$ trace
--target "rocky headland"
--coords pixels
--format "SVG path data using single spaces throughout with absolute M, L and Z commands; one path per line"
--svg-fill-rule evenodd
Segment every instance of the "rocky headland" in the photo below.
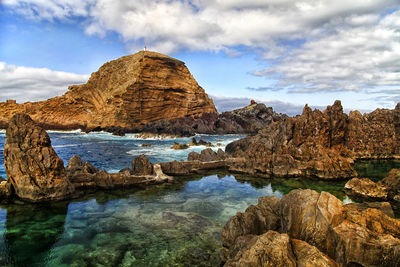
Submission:
M 398 266 L 400 262 L 400 221 L 393 218 L 393 211 L 388 203 L 344 204 L 330 193 L 296 189 L 292 191 L 280 200 L 275 197 L 261 197 L 256 206 L 251 206 L 243 213 L 239 213 L 228 221 L 222 230 L 222 242 L 224 247 L 220 255 L 226 266 Z
M 6 129 L 12 116 L 18 113 L 29 114 L 33 120 L 45 129 L 60 130 L 69 130 L 80 129 L 87 132 L 104 130 L 119 135 L 127 133 L 147 133 L 186 136 L 191 136 L 197 133 L 255 133 L 270 122 L 283 119 L 285 115 L 275 113 L 272 108 L 268 108 L 263 104 L 253 103 L 247 107 L 230 112 L 218 114 L 213 102 L 198 84 L 186 66 L 184 62 L 159 53 L 148 51 L 141 51 L 135 54 L 122 57 L 104 64 L 98 71 L 93 73 L 86 84 L 70 86 L 64 95 L 39 102 L 30 102 L 19 104 L 12 100 L 0 103 L 0 128 Z
M 19 113 L 13 116 L 9 122 L 6 134 L 6 139 L 4 152 L 7 180 L 0 183 L 0 200 L 16 197 L 29 202 L 45 202 L 72 198 L 83 194 L 84 190 L 109 189 L 120 187 L 143 186 L 168 182 L 173 178 L 164 174 L 159 164 L 151 164 L 145 156 L 141 156 L 132 160 L 132 168 L 126 168 L 117 173 L 109 173 L 104 170 L 100 171 L 89 163 L 83 162 L 77 155 L 71 158 L 66 168 L 52 147 L 48 134 L 27 115 Z

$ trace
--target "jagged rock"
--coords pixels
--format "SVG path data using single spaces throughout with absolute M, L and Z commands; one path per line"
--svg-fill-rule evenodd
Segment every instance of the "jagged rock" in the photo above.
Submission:
M 132 161 L 132 169 L 134 174 L 137 175 L 152 175 L 153 173 L 153 166 L 146 156 L 143 154 L 133 159 L 135 160 Z
M 288 234 L 281 234 L 271 230 L 259 236 L 241 236 L 235 246 L 232 254 L 228 255 L 228 259 L 224 266 L 238 267 L 241 266 L 264 266 L 285 267 L 294 266 L 292 267 L 302 266 L 329 267 L 327 266 L 338 267 L 339 265 L 326 255 L 313 246 L 303 241 L 295 239 L 291 239 Z
M 4 150 L 5 164 L 8 179 L 7 182 L 11 183 L 16 195 L 22 199 L 33 202 L 47 201 L 64 199 L 70 197 L 75 190 L 73 186 L 65 175 L 63 162 L 52 148 L 50 139 L 46 132 L 31 119 L 28 115 L 22 114 L 17 114 L 10 120 L 6 133 L 6 141 Z
M 248 106 L 228 112 L 224 112 L 220 115 L 215 123 L 217 133 L 245 133 L 254 134 L 271 123 L 277 121 L 285 120 L 287 116 L 283 114 L 279 114 L 273 111 L 272 107 L 266 107 L 265 104 L 259 104 L 255 103 Z
M 7 124 L 9 119 L 15 114 L 19 112 L 31 114 L 33 120 L 49 129 L 75 129 L 79 128 L 84 130 L 103 129 L 119 134 L 123 134 L 127 131 L 135 131 L 141 128 L 144 124 L 161 120 L 168 120 L 201 115 L 205 113 L 217 114 L 214 104 L 201 87 L 197 83 L 183 62 L 159 53 L 147 51 L 141 51 L 135 54 L 122 57 L 104 64 L 98 71 L 93 73 L 86 84 L 69 86 L 69 91 L 62 96 L 39 102 L 19 104 L 6 102 L 0 103 L 0 115 L 3 124 Z
M 345 184 L 345 189 L 348 190 L 347 193 L 353 195 L 360 197 L 375 199 L 387 200 L 388 196 L 388 188 L 379 183 L 376 183 L 367 178 L 361 178 L 363 179 L 356 178 L 354 178 L 350 180 Z
M 345 186 L 346 192 L 347 194 L 356 196 L 358 197 L 375 199 L 386 200 L 394 201 L 400 203 L 400 170 L 396 169 L 392 169 L 389 173 L 387 177 L 380 181 L 376 183 L 372 181 L 367 178 L 360 179 L 354 178 L 348 181 Z
M 201 151 L 200 154 L 194 151 L 189 153 L 188 156 L 188 161 L 193 161 L 197 160 L 198 161 L 205 162 L 218 161 L 225 160 L 226 157 L 225 152 L 220 149 L 216 152 L 211 149 L 212 148 L 208 148 Z
M 12 196 L 13 190 L 12 192 L 12 187 L 11 183 L 8 183 L 4 178 L 0 177 L 0 201 L 7 199 Z
M 197 142 L 198 141 L 194 138 L 192 138 L 190 144 L 189 142 L 189 146 L 202 146 L 213 147 L 212 143 L 211 142 L 207 142 L 201 139 Z
M 357 175 L 353 167 L 354 159 L 363 158 L 386 158 L 395 157 L 400 153 L 396 141 L 399 138 L 396 133 L 395 125 L 399 124 L 396 111 L 390 110 L 377 110 L 369 114 L 364 115 L 354 112 L 347 116 L 343 111 L 340 101 L 335 101 L 334 106 L 328 106 L 326 110 L 322 112 L 318 110 L 313 111 L 306 105 L 301 116 L 296 117 L 272 123 L 260 131 L 257 135 L 244 138 L 229 144 L 225 151 L 234 157 L 244 157 L 242 165 L 231 166 L 231 170 L 266 177 L 276 176 L 281 177 L 315 177 L 323 179 L 339 179 L 356 177 Z
M 171 147 L 171 149 L 180 150 L 186 149 L 190 147 L 186 144 L 182 144 L 175 142 L 174 143 Z
M 223 229 L 222 242 L 225 247 L 221 254 L 224 260 L 232 259 L 236 263 L 240 262 L 241 254 L 246 260 L 248 255 L 247 248 L 240 244 L 241 237 L 248 238 L 249 235 L 265 233 L 269 230 L 276 230 L 276 224 L 280 225 L 277 231 L 283 234 L 287 234 L 292 240 L 296 239 L 304 241 L 320 250 L 342 266 L 396 266 L 400 264 L 400 221 L 390 217 L 394 213 L 389 206 L 374 203 L 370 205 L 353 203 L 345 205 L 331 194 L 324 192 L 320 193 L 310 190 L 295 189 L 283 197 L 278 204 L 267 202 L 259 204 L 255 208 L 249 209 L 243 214 L 239 213 L 230 219 Z M 261 233 L 254 233 L 254 225 L 242 219 L 253 216 L 260 216 L 259 209 L 267 207 L 270 206 L 270 210 L 276 210 L 279 223 L 261 228 Z M 296 253 L 297 260 L 308 251 L 303 249 Z M 262 247 L 263 254 L 272 249 Z M 270 246 L 266 242 L 264 246 Z M 266 218 L 271 217 L 267 214 Z
M 265 232 L 266 229 L 273 230 L 280 230 L 279 203 L 279 198 L 272 196 L 267 197 L 260 197 L 256 206 L 252 206 L 248 207 L 244 213 L 238 212 L 236 216 L 232 217 L 225 225 L 221 233 L 224 247 L 231 247 L 235 243 L 237 238 L 241 236 L 248 235 L 259 235 Z
M 275 121 L 285 120 L 287 116 L 283 114 L 279 114 L 273 111 L 271 107 L 267 107 L 263 104 L 257 104 L 248 106 L 232 111 L 223 113 L 219 115 L 215 113 L 204 113 L 198 116 L 187 116 L 183 118 L 168 120 L 162 120 L 146 124 L 140 131 L 158 134 L 162 133 L 167 134 L 172 134 L 180 136 L 192 136 L 196 133 L 205 134 L 234 134 L 245 133 L 254 134 L 264 127 Z

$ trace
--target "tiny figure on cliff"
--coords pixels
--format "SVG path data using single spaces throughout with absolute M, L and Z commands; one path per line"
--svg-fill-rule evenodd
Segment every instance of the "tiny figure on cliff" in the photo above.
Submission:
M 250 105 L 252 105 L 257 104 L 255 100 L 252 99 Z

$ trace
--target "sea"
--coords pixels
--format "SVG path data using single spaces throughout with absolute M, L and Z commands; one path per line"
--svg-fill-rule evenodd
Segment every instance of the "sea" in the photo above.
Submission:
M 306 179 L 265 179 L 217 171 L 210 174 L 176 178 L 175 183 L 152 186 L 145 189 L 101 190 L 77 199 L 44 204 L 30 204 L 19 201 L 12 204 L 0 205 L 0 266 L 220 266 L 219 252 L 222 248 L 221 239 L 221 231 L 225 223 L 238 212 L 243 212 L 250 205 L 255 205 L 261 196 L 275 196 L 279 198 L 296 188 L 307 188 L 319 191 L 328 191 L 346 203 L 357 201 L 346 196 L 343 190 L 344 181 L 325 181 Z M 78 131 L 67 132 L 57 131 L 48 131 L 54 149 L 66 165 L 72 156 L 77 155 L 100 169 L 115 172 L 131 166 L 133 158 L 142 154 L 146 155 L 152 163 L 176 160 L 186 160 L 189 153 L 193 151 L 199 152 L 207 147 L 202 146 L 181 150 L 170 149 L 174 142 L 189 144 L 191 138 L 142 139 L 132 133 L 122 137 L 103 132 L 85 133 Z M 361 177 L 368 177 L 376 181 L 385 177 L 391 168 L 400 168 L 400 163 L 393 161 L 361 161 L 355 166 Z M 213 149 L 224 149 L 227 144 L 244 136 L 240 135 L 196 135 L 196 141 L 201 139 L 214 145 Z M 0 135 L 0 176 L 6 178 L 3 153 L 5 138 L 4 130 Z

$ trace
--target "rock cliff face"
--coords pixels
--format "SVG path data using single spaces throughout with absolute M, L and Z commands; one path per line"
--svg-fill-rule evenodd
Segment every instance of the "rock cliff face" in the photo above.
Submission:
M 392 218 L 393 212 L 388 203 L 362 204 L 344 204 L 332 195 L 326 192 L 318 193 L 314 191 L 297 189 L 292 191 L 280 200 L 274 197 L 261 197 L 257 206 L 251 206 L 243 213 L 239 213 L 230 219 L 224 227 L 222 233 L 222 240 L 224 248 L 221 252 L 221 258 L 226 262 L 226 266 L 246 266 L 245 263 L 253 263 L 248 266 L 297 266 L 329 266 L 398 266 L 400 262 L 400 221 Z M 300 260 L 310 265 L 299 265 Z M 256 265 L 261 262 L 268 262 L 263 265 Z
M 4 156 L 5 166 L 8 178 L 7 183 L 11 183 L 16 195 L 20 198 L 33 202 L 56 200 L 64 199 L 71 196 L 74 191 L 74 187 L 68 180 L 64 171 L 64 166 L 63 162 L 52 148 L 50 139 L 46 132 L 40 127 L 35 124 L 30 117 L 24 114 L 16 114 L 10 121 L 6 133 L 6 139 L 4 151 Z
M 48 129 L 75 129 L 80 128 L 85 130 L 98 129 L 127 129 L 132 130 L 140 128 L 147 123 L 163 119 L 168 120 L 180 118 L 187 116 L 198 116 L 204 113 L 217 113 L 212 101 L 197 83 L 183 62 L 155 52 L 142 51 L 133 55 L 125 56 L 104 64 L 97 72 L 93 73 L 86 84 L 70 86 L 68 92 L 62 96 L 39 102 L 20 104 L 11 101 L 0 103 L 0 112 L 1 126 L 5 127 L 12 116 L 18 112 L 22 112 L 30 115 L 32 119 Z
M 353 160 L 361 158 L 388 158 L 399 157 L 400 153 L 398 144 L 400 136 L 398 125 L 400 116 L 398 116 L 400 105 L 396 106 L 395 110 L 377 110 L 371 113 L 362 115 L 358 112 L 352 112 L 349 116 L 344 113 L 340 101 L 335 101 L 334 106 L 328 106 L 325 111 L 313 110 L 306 105 L 303 110 L 302 115 L 271 123 L 255 135 L 233 142 L 227 146 L 226 151 L 233 157 L 242 158 L 241 164 L 231 166 L 230 170 L 268 177 L 272 176 L 285 177 L 315 177 L 325 179 L 351 178 L 357 176 L 353 166 Z

